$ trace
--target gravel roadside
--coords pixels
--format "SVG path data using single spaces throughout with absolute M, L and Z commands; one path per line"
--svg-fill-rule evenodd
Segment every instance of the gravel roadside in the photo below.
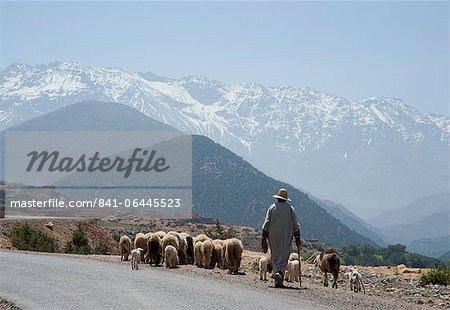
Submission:
M 260 281 L 258 275 L 251 271 L 247 271 L 239 275 L 230 275 L 225 271 L 217 269 L 203 269 L 190 265 L 184 265 L 174 270 L 167 270 L 162 267 L 154 267 L 144 264 L 139 264 L 140 271 L 144 273 L 156 268 L 159 271 L 170 273 L 177 273 L 191 277 L 198 278 L 213 279 L 225 283 L 234 283 L 240 286 L 244 286 L 264 292 L 285 296 L 289 299 L 294 298 L 310 301 L 310 302 L 329 306 L 335 309 L 390 309 L 394 310 L 399 309 L 437 309 L 432 305 L 419 305 L 403 301 L 402 299 L 390 298 L 382 296 L 357 294 L 349 291 L 345 288 L 341 288 L 337 290 L 329 288 L 325 288 L 315 282 L 314 278 L 303 278 L 303 289 L 298 289 L 298 283 L 287 283 L 286 289 L 276 289 L 271 281 L 268 282 Z M 84 255 L 75 255 L 39 253 L 39 255 L 58 255 L 87 260 L 95 260 L 123 266 L 130 266 L 130 262 L 121 262 L 119 256 Z M 29 252 L 22 252 L 21 253 L 26 254 Z M 37 253 L 29 253 L 34 255 Z

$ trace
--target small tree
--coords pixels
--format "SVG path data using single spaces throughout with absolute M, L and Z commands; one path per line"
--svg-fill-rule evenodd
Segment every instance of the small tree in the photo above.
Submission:
M 65 253 L 78 254 L 84 254 L 84 255 L 92 253 L 92 249 L 90 245 L 89 246 L 89 241 L 86 235 L 84 228 L 80 225 L 77 230 L 73 232 L 71 241 L 69 241 L 66 245 L 64 249 Z

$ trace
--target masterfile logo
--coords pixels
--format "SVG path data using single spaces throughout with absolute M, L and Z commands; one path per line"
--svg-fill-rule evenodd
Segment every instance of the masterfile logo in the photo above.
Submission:
M 36 215 L 67 216 L 96 218 L 111 215 L 118 217 L 137 213 L 158 218 L 183 218 L 191 216 L 192 202 L 192 140 L 191 136 L 176 132 L 66 132 L 8 131 L 5 137 L 5 150 L 6 214 L 35 216 Z
M 39 172 L 46 168 L 48 172 L 60 171 L 61 172 L 71 172 L 75 171 L 80 172 L 93 172 L 97 171 L 104 172 L 108 172 L 114 169 L 119 172 L 124 172 L 124 177 L 128 178 L 133 170 L 136 172 L 148 172 L 152 171 L 159 172 L 163 172 L 170 168 L 166 163 L 166 159 L 162 157 L 155 158 L 156 150 L 147 151 L 140 148 L 135 148 L 132 153 L 131 157 L 127 159 L 119 156 L 116 156 L 112 158 L 108 157 L 100 158 L 100 152 L 96 152 L 90 157 L 84 153 L 77 159 L 70 157 L 61 157 L 58 151 L 49 152 L 45 151 L 39 152 L 34 150 L 26 155 L 31 158 L 26 170 L 28 172 L 34 169 Z

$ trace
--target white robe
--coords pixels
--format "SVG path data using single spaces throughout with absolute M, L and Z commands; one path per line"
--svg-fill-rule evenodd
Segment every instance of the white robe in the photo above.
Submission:
M 262 227 L 268 234 L 269 245 L 272 257 L 273 273 L 280 272 L 284 274 L 292 247 L 293 233 L 300 228 L 299 226 L 295 210 L 291 205 L 286 202 L 276 202 L 269 207 L 264 223 Z

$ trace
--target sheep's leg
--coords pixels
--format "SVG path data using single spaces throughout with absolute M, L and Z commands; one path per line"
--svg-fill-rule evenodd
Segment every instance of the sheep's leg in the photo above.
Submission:
M 333 273 L 333 283 L 332 287 L 337 289 L 338 288 L 337 281 L 338 275 L 337 273 Z
M 325 287 L 328 287 L 328 281 L 327 272 L 324 272 L 324 276 L 323 283 Z

